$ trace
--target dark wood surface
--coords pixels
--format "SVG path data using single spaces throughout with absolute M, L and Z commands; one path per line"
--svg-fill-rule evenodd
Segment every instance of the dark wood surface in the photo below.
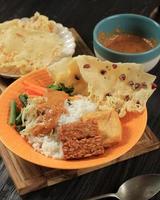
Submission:
M 7 0 L 0 0 L 0 21 L 2 21 L 18 17 L 29 17 L 36 11 L 46 15 L 50 18 L 62 23 L 69 27 L 75 27 L 84 39 L 87 44 L 92 48 L 92 32 L 95 25 L 99 20 L 107 16 L 118 13 L 131 12 L 149 16 L 155 7 L 160 5 L 160 0 L 86 0 L 13 0 L 15 1 Z M 76 178 L 71 181 L 67 181 L 58 185 L 54 186 L 34 192 L 22 197 L 20 197 L 16 191 L 12 181 L 9 176 L 1 159 L 0 161 L 0 200 L 18 200 L 22 199 L 27 200 L 83 200 L 94 195 L 110 192 L 116 192 L 120 184 L 129 178 L 142 174 L 151 173 L 160 173 L 160 150 L 155 151 L 135 158 L 100 170 L 78 178 Z M 148 124 L 154 133 L 160 138 L 160 63 L 150 72 L 158 77 L 156 81 L 159 87 L 149 100 L 147 105 L 148 111 Z M 160 193 L 151 199 L 156 200 L 160 200 Z

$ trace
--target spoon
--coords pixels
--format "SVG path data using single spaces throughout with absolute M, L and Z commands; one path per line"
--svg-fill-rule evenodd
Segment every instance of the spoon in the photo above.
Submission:
M 160 174 L 145 174 L 147 175 L 143 175 L 132 178 L 123 183 L 119 188 L 117 193 L 113 193 L 105 194 L 88 199 L 89 200 L 96 200 L 105 198 L 110 197 L 115 197 L 115 199 L 124 200 L 148 200 L 151 198 L 160 191 Z

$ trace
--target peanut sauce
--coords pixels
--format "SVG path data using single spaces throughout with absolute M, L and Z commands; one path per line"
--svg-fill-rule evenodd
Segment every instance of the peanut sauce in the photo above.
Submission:
M 47 95 L 46 95 L 48 100 L 47 101 L 47 105 L 53 109 L 54 113 L 53 117 L 55 124 L 56 127 L 56 124 L 61 114 L 66 113 L 66 109 L 64 107 L 64 101 L 69 97 L 67 93 L 66 95 L 66 93 L 62 91 L 48 90 Z
M 57 124 L 59 118 L 61 114 L 65 113 L 66 111 L 64 107 L 64 101 L 68 98 L 68 94 L 62 91 L 56 91 L 48 89 L 47 94 L 45 95 L 47 98 L 47 102 L 45 103 L 39 104 L 37 105 L 38 111 L 37 109 L 38 114 L 37 119 L 37 125 L 33 128 L 32 129 L 32 133 L 33 135 L 44 134 L 42 135 L 48 134 L 52 131 L 51 130 L 55 128 Z
M 113 50 L 121 52 L 132 53 L 139 53 L 147 51 L 155 47 L 155 42 L 154 40 L 150 40 L 146 38 L 136 35 L 132 34 L 124 33 L 121 32 L 109 35 L 103 32 L 100 32 L 98 38 L 100 43 L 104 46 Z
M 64 105 L 64 101 L 68 98 L 68 94 L 62 91 L 59 91 L 48 89 L 48 91 L 46 95 L 46 96 L 48 100 L 47 99 L 47 104 L 52 107 L 53 105 L 53 107 L 57 107 L 58 105 L 58 107 L 63 109 Z

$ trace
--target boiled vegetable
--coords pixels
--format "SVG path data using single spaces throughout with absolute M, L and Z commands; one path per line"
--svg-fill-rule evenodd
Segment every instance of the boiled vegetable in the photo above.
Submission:
M 62 83 L 58 83 L 60 84 L 55 85 L 57 84 L 52 84 L 47 87 L 54 90 L 63 91 L 64 91 L 64 92 L 69 94 L 70 95 L 73 93 L 74 89 L 73 87 L 67 87 Z
M 17 108 L 16 101 L 14 100 L 12 100 L 10 106 L 10 110 L 9 123 L 11 125 L 15 125 L 16 118 L 17 112 Z
M 47 89 L 43 87 L 37 85 L 24 81 L 23 82 L 24 88 L 27 94 L 30 95 L 41 96 L 45 95 L 45 94 L 47 91 Z
M 18 96 L 20 97 L 19 98 L 21 102 L 24 107 L 27 105 L 27 101 L 28 97 L 26 94 L 22 94 Z

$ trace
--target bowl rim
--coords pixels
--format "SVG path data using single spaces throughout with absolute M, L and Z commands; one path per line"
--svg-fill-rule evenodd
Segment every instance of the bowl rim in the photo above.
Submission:
M 105 47 L 98 41 L 97 34 L 98 30 L 100 25 L 109 20 L 112 19 L 119 17 L 132 17 L 140 19 L 144 19 L 143 20 L 151 23 L 155 25 L 160 31 L 160 24 L 157 23 L 157 22 L 150 18 L 142 15 L 129 13 L 124 13 L 126 14 L 118 14 L 112 15 L 101 20 L 95 25 L 93 32 L 93 40 L 97 43 L 99 47 L 103 49 L 105 51 L 109 51 L 111 53 L 117 54 L 117 55 L 133 57 L 137 57 L 145 55 L 145 56 L 150 54 L 151 53 L 152 53 L 159 50 L 160 48 L 160 43 L 150 50 L 140 53 L 133 53 L 121 52 L 113 50 L 109 48 Z

